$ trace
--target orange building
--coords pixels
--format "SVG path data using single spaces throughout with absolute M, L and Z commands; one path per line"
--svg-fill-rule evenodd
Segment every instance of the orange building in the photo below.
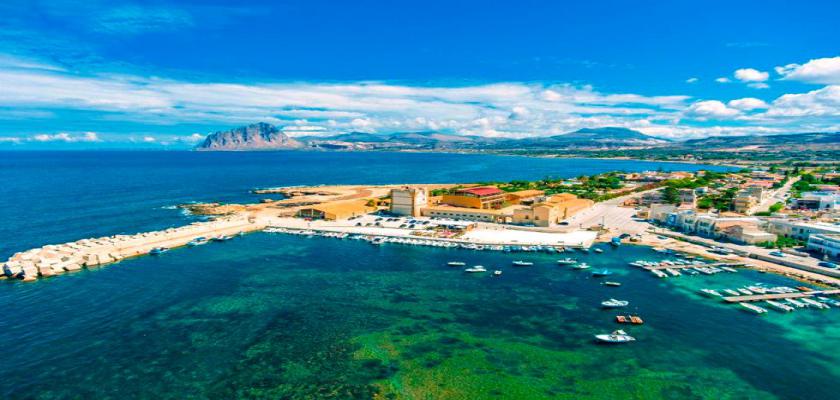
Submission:
M 444 194 L 441 199 L 441 203 L 457 207 L 483 209 L 501 209 L 506 199 L 505 192 L 495 187 L 489 186 L 484 187 L 477 187 L 460 189 L 451 194 Z

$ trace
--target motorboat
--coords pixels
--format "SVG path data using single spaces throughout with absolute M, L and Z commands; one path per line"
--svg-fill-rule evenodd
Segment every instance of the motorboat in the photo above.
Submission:
M 494 270 L 493 274 L 494 276 L 498 276 L 502 275 L 502 271 L 500 270 Z
M 621 282 L 607 281 L 602 283 L 602 284 L 606 286 L 617 287 L 621 286 Z
M 616 320 L 618 323 L 631 324 L 640 325 L 644 323 L 643 319 L 637 316 L 633 315 L 624 316 L 622 315 L 618 315 L 620 316 L 616 316 Z
M 595 338 L 599 341 L 605 343 L 624 343 L 631 342 L 636 340 L 635 338 L 629 335 L 623 330 L 617 330 L 609 334 L 603 334 L 595 335 Z
M 535 264 L 532 262 L 530 262 L 518 260 L 517 261 L 513 261 L 512 264 L 515 266 L 532 266 Z
M 779 311 L 786 312 L 790 312 L 794 311 L 794 308 L 789 305 L 781 303 L 771 300 L 767 300 L 766 303 L 771 307 Z
M 190 246 L 197 246 L 202 245 L 208 243 L 208 240 L 204 237 L 198 237 L 188 242 L 189 247 Z
M 464 271 L 468 273 L 480 273 L 488 271 L 484 267 L 480 265 L 476 265 L 476 266 L 469 268 L 465 269 Z
M 629 305 L 629 301 L 613 299 L 611 297 L 611 299 L 601 302 L 601 305 L 605 308 L 618 308 L 625 307 Z
M 592 276 L 595 277 L 603 277 L 608 276 L 613 274 L 613 272 L 609 270 L 605 269 L 601 270 L 597 270 L 592 272 Z
M 719 297 L 723 296 L 717 291 L 712 289 L 700 289 L 700 292 L 708 296 L 713 297 Z
M 768 312 L 767 310 L 763 308 L 749 303 L 743 302 L 740 303 L 741 308 L 742 307 L 746 310 L 754 313 L 760 315 L 764 314 Z
M 155 247 L 148 253 L 151 255 L 158 255 L 163 253 L 169 250 L 168 248 L 162 247 Z
M 583 270 L 588 269 L 591 267 L 586 263 L 579 263 L 581 264 L 576 264 L 571 267 L 574 269 Z
M 557 261 L 558 264 L 563 265 L 572 265 L 577 263 L 577 260 L 570 258 L 565 258 Z
M 603 250 L 600 248 L 595 248 L 594 251 L 596 253 L 603 253 Z
M 453 267 L 462 267 L 466 265 L 466 263 L 458 261 L 451 261 L 447 263 L 448 266 Z

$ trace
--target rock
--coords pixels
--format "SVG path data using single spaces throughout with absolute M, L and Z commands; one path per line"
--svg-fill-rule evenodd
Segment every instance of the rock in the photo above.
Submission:
M 296 140 L 291 138 L 271 124 L 259 123 L 226 131 L 221 131 L 211 134 L 200 144 L 196 148 L 196 150 L 203 151 L 225 151 L 248 150 L 272 150 L 295 149 L 303 148 L 304 144 Z

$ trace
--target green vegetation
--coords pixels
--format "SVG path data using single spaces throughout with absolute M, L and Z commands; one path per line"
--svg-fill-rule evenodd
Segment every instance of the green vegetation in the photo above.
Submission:
M 715 194 L 709 194 L 698 199 L 697 208 L 702 209 L 710 209 L 712 208 L 723 211 L 727 211 L 731 210 L 733 200 L 738 190 L 739 189 L 732 187 Z
M 770 249 L 775 248 L 779 248 L 777 249 L 796 247 L 804 246 L 805 244 L 803 241 L 792 238 L 786 237 L 780 237 L 774 242 L 770 242 L 770 241 L 758 243 L 757 246 L 758 246 Z

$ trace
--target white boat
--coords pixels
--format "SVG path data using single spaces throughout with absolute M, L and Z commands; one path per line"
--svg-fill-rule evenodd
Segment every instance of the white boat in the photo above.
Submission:
M 517 261 L 513 261 L 512 264 L 515 266 L 532 266 L 535 264 L 532 262 L 530 262 L 518 260 Z
M 700 292 L 708 296 L 713 297 L 719 297 L 723 296 L 717 291 L 712 289 L 701 289 Z
M 591 267 L 586 263 L 579 263 L 581 264 L 576 264 L 571 267 L 574 269 L 582 270 L 586 269 L 588 269 Z
M 830 309 L 830 306 L 827 305 L 823 303 L 818 302 L 810 298 L 801 298 L 800 301 L 805 303 L 813 307 L 824 310 L 826 309 Z
M 480 265 L 476 265 L 476 266 L 469 268 L 465 269 L 464 271 L 468 273 L 479 273 L 488 271 L 484 267 Z
M 771 300 L 767 300 L 766 303 L 771 307 L 779 311 L 786 312 L 790 312 L 794 311 L 794 308 L 788 305 L 784 304 Z
M 594 251 L 594 252 L 599 253 L 603 253 L 603 250 L 599 248 L 595 248 Z
M 742 302 L 738 304 L 742 307 L 746 310 L 754 313 L 760 315 L 767 313 L 767 310 L 763 308 L 749 303 L 743 302 Z
M 734 273 L 738 271 L 734 268 L 725 266 L 722 266 L 721 269 L 725 271 Z
M 737 291 L 744 295 L 752 295 L 755 294 L 751 291 L 745 288 L 738 288 Z
M 797 308 L 805 308 L 808 306 L 807 305 L 801 302 L 794 299 L 789 299 L 791 298 L 787 299 L 786 298 L 786 302 L 791 305 Z
M 651 270 L 650 269 L 651 273 L 660 278 L 666 278 L 668 275 L 665 273 L 659 270 Z
M 631 342 L 636 340 L 635 338 L 629 335 L 623 330 L 617 330 L 609 334 L 603 334 L 595 335 L 595 337 L 598 341 L 606 343 L 624 343 Z
M 681 274 L 677 269 L 669 268 L 665 270 L 673 276 L 681 276 Z
M 610 281 L 607 281 L 602 283 L 602 285 L 608 286 L 615 287 L 621 286 L 621 283 L 619 282 Z
M 578 262 L 574 259 L 570 258 L 565 258 L 557 261 L 558 264 L 563 265 L 570 265 L 575 264 Z
M 727 294 L 731 295 L 732 296 L 740 296 L 740 292 L 739 294 L 737 291 L 730 289 L 723 289 L 723 291 Z
M 502 275 L 502 271 L 500 270 L 495 270 L 493 273 L 494 276 L 498 276 Z
M 601 305 L 605 308 L 618 308 L 625 307 L 629 305 L 629 301 L 613 299 L 611 297 L 611 299 L 601 302 Z
M 448 266 L 455 267 L 461 267 L 466 265 L 466 263 L 457 261 L 451 261 L 447 263 Z

